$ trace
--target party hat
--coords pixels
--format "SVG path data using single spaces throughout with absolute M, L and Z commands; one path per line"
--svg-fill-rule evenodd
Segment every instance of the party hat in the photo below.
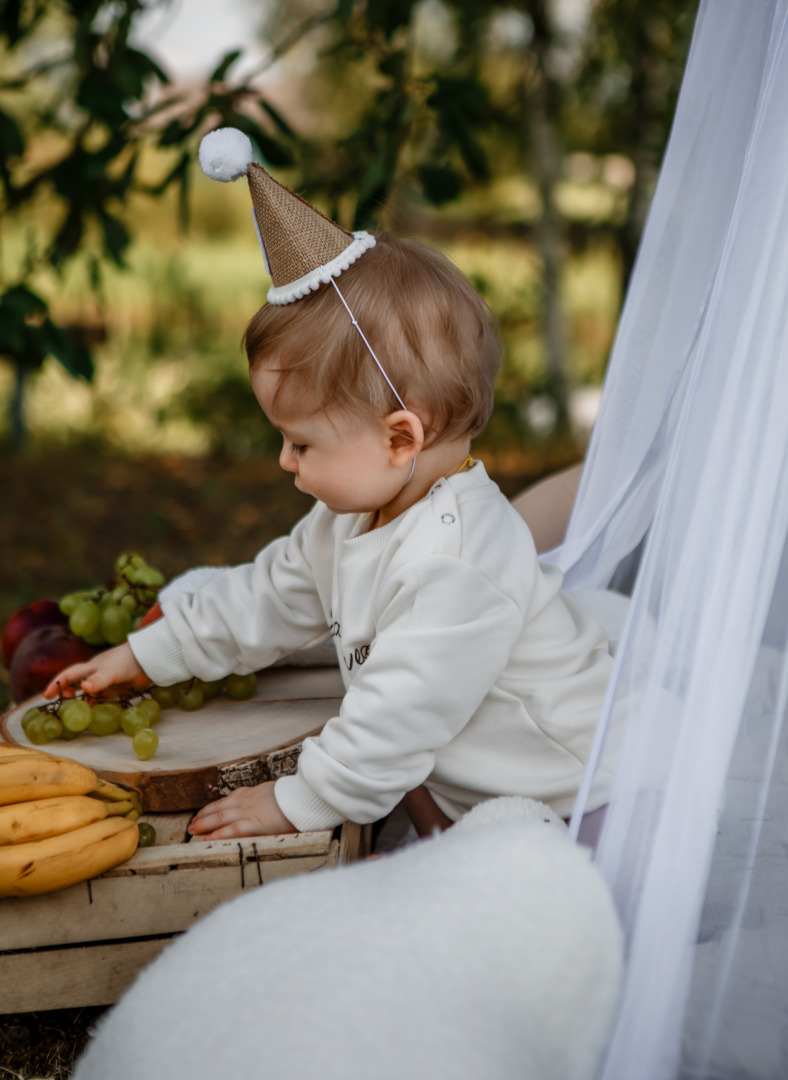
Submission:
M 247 175 L 252 201 L 252 213 L 266 268 L 273 281 L 266 298 L 270 303 L 282 305 L 295 301 L 341 274 L 367 250 L 375 245 L 375 237 L 365 231 L 347 232 L 300 196 L 272 178 L 263 167 L 254 162 L 251 140 L 236 128 L 220 128 L 202 138 L 199 150 L 200 165 L 207 176 L 223 182 L 230 182 Z

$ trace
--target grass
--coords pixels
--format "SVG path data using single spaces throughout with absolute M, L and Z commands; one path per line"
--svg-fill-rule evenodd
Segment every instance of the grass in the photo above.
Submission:
M 0 1080 L 68 1080 L 72 1073 L 74 1066 L 88 1039 L 90 1031 L 105 1010 L 103 1006 L 73 1010 L 69 1009 L 27 1014 L 15 1014 L 0 1016 Z

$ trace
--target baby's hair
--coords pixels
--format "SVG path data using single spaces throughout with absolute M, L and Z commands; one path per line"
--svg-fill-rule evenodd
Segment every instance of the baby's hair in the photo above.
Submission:
M 427 415 L 430 444 L 479 434 L 492 412 L 494 380 L 501 363 L 502 350 L 497 320 L 482 297 L 448 258 L 422 243 L 376 233 L 377 244 L 339 276 L 337 284 L 398 394 L 409 408 Z M 401 407 L 379 370 L 331 284 L 322 286 L 314 294 L 287 305 L 265 304 L 251 320 L 245 332 L 244 343 L 252 370 L 270 360 L 281 373 L 277 394 L 291 380 L 298 380 L 316 401 L 318 408 L 336 408 L 379 419 Z

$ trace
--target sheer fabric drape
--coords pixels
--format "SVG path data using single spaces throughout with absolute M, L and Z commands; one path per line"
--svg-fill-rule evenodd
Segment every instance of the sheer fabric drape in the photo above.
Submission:
M 594 858 L 613 890 L 628 940 L 627 972 L 618 1019 L 601 1077 L 606 1080 L 788 1077 L 788 663 L 788 0 L 703 0 L 672 132 L 612 354 L 602 404 L 565 542 L 543 558 L 561 566 L 570 590 L 615 589 L 632 596 L 597 742 L 598 758 L 614 756 L 618 777 Z M 576 832 L 584 810 L 581 792 L 572 825 Z M 619 725 L 621 738 L 605 740 L 606 729 Z

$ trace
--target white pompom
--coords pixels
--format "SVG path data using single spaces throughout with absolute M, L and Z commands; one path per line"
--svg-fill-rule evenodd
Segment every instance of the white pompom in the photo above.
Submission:
M 253 161 L 252 143 L 247 135 L 235 128 L 216 129 L 202 139 L 199 149 L 199 162 L 204 173 L 211 178 L 224 182 L 231 182 L 246 174 L 248 165 Z

